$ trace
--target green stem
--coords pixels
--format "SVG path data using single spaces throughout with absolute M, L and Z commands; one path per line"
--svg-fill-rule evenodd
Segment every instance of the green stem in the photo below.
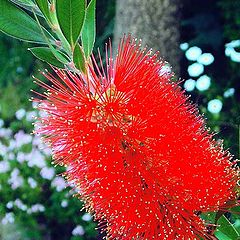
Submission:
M 56 7 L 55 9 L 56 3 L 56 1 L 54 0 L 51 4 L 50 13 L 51 19 L 51 23 L 49 24 L 53 32 L 55 32 L 55 33 L 59 39 L 62 45 L 62 47 L 69 56 L 71 60 L 73 57 L 73 52 L 71 48 L 69 43 L 68 43 L 61 30 L 59 25 L 56 13 Z

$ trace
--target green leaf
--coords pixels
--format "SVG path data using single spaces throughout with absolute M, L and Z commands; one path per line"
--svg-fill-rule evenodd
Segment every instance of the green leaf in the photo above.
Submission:
M 32 0 L 10 0 L 10 1 L 19 6 L 31 12 L 32 12 L 33 8 L 35 12 L 35 13 L 40 16 L 43 17 L 43 16 L 39 9 L 36 5 Z
M 235 240 L 239 238 L 240 236 L 236 229 L 235 229 L 234 225 L 230 223 L 228 219 L 223 215 L 224 216 L 222 216 L 218 219 L 217 223 L 219 226 L 215 232 L 215 235 L 220 233 L 219 232 L 219 231 L 223 234 L 224 234 L 230 239 Z
M 73 60 L 76 68 L 85 73 L 86 71 L 86 61 L 84 55 L 84 53 L 82 49 L 78 43 L 75 47 L 73 55 Z
M 4 32 L 6 34 L 24 41 L 40 43 L 45 43 L 40 29 L 39 28 L 38 24 L 27 14 L 19 8 L 15 6 L 7 0 L 0 0 L 0 31 Z M 50 34 L 45 30 L 46 34 L 49 36 Z
M 82 34 L 81 39 L 82 37 L 82 43 L 84 50 L 84 51 L 86 58 L 88 58 L 92 52 L 95 40 L 96 32 L 96 25 L 95 27 L 96 22 L 95 18 L 96 4 L 96 0 L 91 0 L 86 10 L 86 15 L 83 27 Z
M 218 229 L 215 233 L 215 236 L 220 240 L 235 240 L 231 238 L 230 238 L 220 231 Z
M 36 8 L 36 7 L 32 0 L 12 0 L 10 1 L 17 5 L 24 7 L 26 6 L 27 7 Z
M 79 38 L 83 24 L 85 16 L 85 11 L 86 5 L 85 0 L 56 0 L 56 9 L 58 21 L 63 34 L 73 49 L 75 45 Z
M 46 47 L 34 47 L 36 48 L 32 48 L 28 49 L 32 52 L 32 54 L 41 60 L 46 62 L 50 64 L 60 68 L 64 68 L 64 64 L 62 63 L 55 57 L 50 48 Z M 62 53 L 58 51 L 60 55 Z
M 49 22 L 51 22 L 51 20 L 49 6 L 48 0 L 35 0 L 36 3 L 39 8 L 45 17 L 48 21 Z
M 36 19 L 38 25 L 41 31 L 43 36 L 44 36 L 45 40 L 54 56 L 56 57 L 56 59 L 65 64 L 69 63 L 68 62 L 68 60 L 62 55 L 64 54 L 60 54 L 59 51 L 58 51 L 53 47 L 51 43 L 48 39 L 44 32 L 44 30 L 40 24 L 40 23 L 35 13 L 36 12 L 33 12 Z

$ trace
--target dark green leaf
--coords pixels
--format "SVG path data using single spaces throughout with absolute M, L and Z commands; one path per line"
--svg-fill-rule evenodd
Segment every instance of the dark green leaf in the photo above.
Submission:
M 56 0 L 56 8 L 58 21 L 61 29 L 65 37 L 71 46 L 74 47 L 80 35 L 84 20 L 85 16 L 85 9 L 86 5 L 85 0 Z
M 83 72 L 86 72 L 86 65 L 85 60 L 84 53 L 82 49 L 79 44 L 77 44 L 74 50 L 73 56 L 73 60 L 76 68 Z
M 96 25 L 95 27 L 96 22 L 95 18 L 96 4 L 96 0 L 91 0 L 86 10 L 86 15 L 83 27 L 82 34 L 82 43 L 84 50 L 84 51 L 86 58 L 88 58 L 92 52 L 95 40 L 96 32 Z
M 65 64 L 67 64 L 69 62 L 63 54 L 55 49 L 52 45 L 49 45 L 50 48 L 54 56 L 61 62 Z
M 229 238 L 233 240 L 238 239 L 240 236 L 235 228 L 224 215 L 222 216 L 218 219 L 217 224 L 219 225 L 216 230 L 215 235 L 218 234 L 219 231 L 224 234 Z
M 46 62 L 50 64 L 60 68 L 64 68 L 64 64 L 62 63 L 55 57 L 50 48 L 46 47 L 34 47 L 36 48 L 32 48 L 28 49 L 32 52 L 32 54 L 41 60 Z M 60 55 L 62 53 L 58 51 Z
M 21 40 L 32 42 L 41 43 L 45 43 L 40 29 L 38 25 L 30 16 L 7 0 L 0 0 L 0 31 L 4 32 L 4 33 Z M 48 33 L 44 30 L 48 36 L 49 36 L 49 33 Z
M 39 8 L 45 17 L 50 23 L 51 21 L 49 7 L 49 5 L 48 0 L 35 0 L 36 3 Z

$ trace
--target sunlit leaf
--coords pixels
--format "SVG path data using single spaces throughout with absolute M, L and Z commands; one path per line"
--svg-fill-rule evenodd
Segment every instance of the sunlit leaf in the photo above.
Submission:
M 74 47 L 79 38 L 83 24 L 85 16 L 85 9 L 86 5 L 85 0 L 56 0 L 56 8 L 58 21 L 61 29 L 65 37 L 71 46 Z
M 6 0 L 0 0 L 0 31 L 4 32 L 6 34 L 19 39 L 22 40 L 32 42 L 41 43 L 45 43 L 44 39 L 38 25 L 29 15 L 19 8 L 13 4 Z M 44 31 L 48 37 L 50 34 L 44 29 Z
M 91 0 L 86 10 L 86 15 L 83 27 L 82 34 L 82 43 L 84 50 L 84 52 L 87 59 L 92 52 L 95 40 L 96 32 L 96 25 L 95 27 L 96 22 L 95 18 L 96 6 L 96 0 Z
M 36 48 L 32 48 L 28 49 L 32 52 L 32 54 L 41 60 L 46 62 L 52 65 L 60 68 L 64 68 L 64 64 L 62 63 L 55 57 L 50 48 L 46 47 L 34 47 Z M 59 55 L 60 54 L 62 53 L 58 51 Z
M 39 8 L 47 20 L 50 22 L 50 18 L 51 20 L 50 16 L 49 5 L 48 0 L 35 0 L 36 3 Z
M 215 230 L 215 235 L 217 236 L 216 234 L 220 234 L 217 232 L 221 231 L 220 232 L 225 235 L 230 239 L 235 240 L 239 238 L 240 236 L 238 232 L 235 228 L 233 224 L 231 224 L 227 218 L 224 215 L 222 216 L 218 219 L 217 223 L 219 226 L 218 225 L 216 232 Z

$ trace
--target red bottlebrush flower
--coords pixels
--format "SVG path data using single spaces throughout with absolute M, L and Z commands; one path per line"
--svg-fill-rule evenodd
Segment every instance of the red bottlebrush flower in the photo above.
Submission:
M 237 172 L 232 169 L 231 157 L 206 129 L 204 121 L 193 105 L 187 102 L 187 98 L 177 83 L 171 81 L 172 75 L 165 71 L 165 62 L 157 60 L 158 56 L 145 49 L 141 50 L 140 43 L 128 37 L 120 41 L 117 57 L 115 61 L 107 57 L 106 70 L 102 67 L 98 68 L 94 58 L 92 60 L 95 66 L 89 65 L 88 74 L 75 74 L 69 71 L 54 69 L 57 77 L 49 73 L 43 73 L 52 85 L 48 85 L 37 79 L 38 84 L 47 90 L 44 96 L 45 100 L 35 100 L 40 103 L 38 108 L 47 112 L 46 116 L 41 119 L 39 133 L 46 136 L 46 141 L 51 145 L 56 162 L 70 167 L 66 174 L 68 180 L 74 183 L 85 203 L 86 209 L 91 212 L 100 223 L 100 227 L 106 230 L 108 239 L 194 239 L 202 237 L 207 239 L 212 237 L 208 235 L 204 222 L 197 216 L 197 212 L 216 211 L 229 200 L 235 197 L 235 189 L 237 178 Z

